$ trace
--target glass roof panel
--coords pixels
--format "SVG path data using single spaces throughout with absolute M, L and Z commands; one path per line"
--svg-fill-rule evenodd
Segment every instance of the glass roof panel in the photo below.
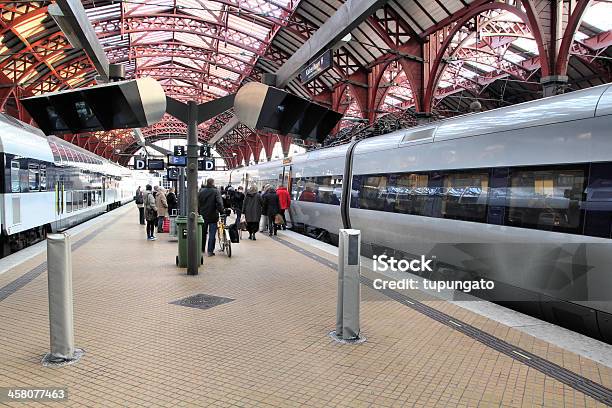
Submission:
M 514 63 L 520 63 L 520 62 L 525 60 L 526 59 L 522 56 L 511 51 L 512 50 L 507 50 L 504 54 L 504 59 Z
M 209 48 L 210 44 L 206 41 L 211 41 L 196 34 L 177 32 L 174 34 L 176 40 L 192 46 L 203 48 Z
M 512 44 L 516 46 L 523 50 L 535 55 L 538 54 L 538 50 L 536 41 L 532 39 L 522 38 L 517 38 Z
M 174 0 L 155 0 L 151 1 L 144 1 L 130 2 L 128 1 L 124 2 L 126 15 L 132 14 L 133 15 L 138 15 L 160 13 L 166 11 L 172 10 L 174 6 Z
M 248 33 L 254 37 L 262 40 L 266 38 L 269 33 L 269 29 L 253 22 L 254 21 L 249 21 L 231 14 L 228 17 L 228 25 L 236 30 L 244 33 Z
M 130 34 L 132 40 L 134 44 L 149 44 L 156 43 L 172 39 L 174 33 L 170 31 L 153 31 L 145 33 L 144 37 L 142 33 L 134 33 Z
M 177 0 L 177 7 L 183 12 L 190 15 L 197 17 L 206 21 L 214 22 L 218 21 L 218 17 L 221 12 L 221 4 L 216 2 L 203 0 Z
M 234 72 L 218 67 L 211 67 L 210 69 L 210 73 L 220 78 L 226 78 L 232 80 L 237 80 L 240 76 L 240 75 Z
M 119 3 L 112 4 L 88 9 L 87 8 L 86 13 L 90 21 L 107 20 L 105 19 L 119 18 L 121 14 L 121 4 Z
M 612 3 L 602 1 L 595 3 L 588 7 L 584 14 L 582 21 L 602 31 L 607 31 L 612 30 Z
M 174 61 L 195 69 L 202 69 L 206 62 L 202 61 L 197 61 L 189 58 L 181 57 L 174 57 Z

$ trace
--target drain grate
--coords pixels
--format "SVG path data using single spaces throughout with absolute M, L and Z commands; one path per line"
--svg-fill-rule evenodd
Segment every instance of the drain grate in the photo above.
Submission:
M 188 307 L 203 309 L 209 309 L 216 306 L 234 301 L 235 299 L 204 294 L 198 294 L 191 296 L 171 302 L 169 303 Z
M 511 344 L 477 328 L 398 292 L 388 289 L 378 290 L 373 288 L 373 281 L 361 275 L 361 283 L 383 294 L 399 303 L 411 308 L 453 329 L 462 333 L 487 346 L 545 374 L 606 405 L 612 407 L 612 390 L 598 383 L 592 381 L 576 373 Z M 276 238 L 276 241 L 332 269 L 337 269 L 337 264 L 327 259 L 280 238 Z

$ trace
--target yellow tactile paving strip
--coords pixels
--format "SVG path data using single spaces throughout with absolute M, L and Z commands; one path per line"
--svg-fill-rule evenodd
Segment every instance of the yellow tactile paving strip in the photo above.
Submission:
M 174 266 L 176 243 L 170 243 L 162 233 L 156 242 L 146 242 L 144 228 L 137 224 L 137 211 L 131 211 L 73 254 L 74 274 L 76 345 L 88 352 L 78 364 L 61 368 L 42 368 L 39 360 L 49 347 L 45 273 L 0 303 L 0 386 L 47 386 L 68 387 L 70 398 L 64 405 L 81 406 L 402 406 L 509 406 L 600 406 L 596 401 L 409 308 L 374 293 L 365 293 L 362 308 L 362 329 L 369 341 L 358 346 L 336 345 L 326 336 L 335 323 L 336 280 L 333 271 L 261 235 L 255 243 L 247 240 L 235 246 L 232 260 L 221 254 L 206 260 L 199 276 L 190 277 Z M 608 386 L 611 370 L 546 344 L 452 305 L 439 304 L 445 312 L 540 355 L 558 359 L 554 362 Z M 198 292 L 237 299 L 205 311 L 168 303 Z M 2 287 L 45 259 L 38 257 L 0 277 Z

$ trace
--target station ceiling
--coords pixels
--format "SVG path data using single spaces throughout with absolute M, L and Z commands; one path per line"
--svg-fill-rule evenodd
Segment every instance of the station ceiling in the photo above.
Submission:
M 334 52 L 334 67 L 307 85 L 295 79 L 287 86 L 291 92 L 326 104 L 346 115 L 337 130 L 374 123 L 390 114 L 402 116 L 424 113 L 444 117 L 467 112 L 471 103 L 478 99 L 484 110 L 541 97 L 540 78 L 561 73 L 569 76 L 568 89 L 573 90 L 609 82 L 611 78 L 612 4 L 607 1 L 566 1 L 560 15 L 567 29 L 554 38 L 549 36 L 549 0 L 391 0 L 352 31 L 350 41 Z M 246 81 L 260 80 L 263 73 L 276 71 L 344 2 L 336 0 L 123 0 L 84 0 L 83 4 L 110 61 L 126 65 L 128 77 L 153 76 L 160 81 L 169 95 L 182 100 L 206 101 L 234 92 Z M 72 47 L 47 12 L 48 1 L 5 1 L 0 3 L 0 109 L 24 120 L 29 119 L 18 102 L 20 97 L 94 84 L 96 72 L 88 56 Z M 231 167 L 259 159 L 262 149 L 269 158 L 277 136 L 254 133 L 249 129 L 239 125 L 218 146 L 227 157 L 237 157 L 227 162 Z M 65 139 L 111 159 L 122 161 L 138 148 L 130 131 L 65 135 Z M 186 134 L 184 126 L 168 116 L 161 123 L 142 131 L 150 141 Z M 568 32 L 572 37 L 565 67 L 550 54 L 550 43 L 561 43 Z M 200 139 L 210 139 L 231 116 L 228 112 L 200 126 Z M 281 138 L 282 147 L 288 149 L 290 140 Z

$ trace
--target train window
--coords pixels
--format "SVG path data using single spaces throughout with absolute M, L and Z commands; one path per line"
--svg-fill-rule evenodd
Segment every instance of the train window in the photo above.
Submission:
M 314 182 L 316 183 L 317 187 L 317 202 L 334 205 L 339 205 L 340 203 L 342 184 L 342 176 L 320 176 L 315 178 Z
M 68 213 L 72 212 L 72 195 L 73 195 L 72 191 L 68 191 L 65 193 L 66 207 L 66 212 Z
M 442 194 L 438 195 L 442 200 L 441 207 L 441 213 L 444 218 L 455 219 L 469 221 L 482 222 L 486 222 L 486 213 L 489 183 L 489 174 L 480 170 L 473 172 L 452 172 L 445 175 L 444 177 Z
M 61 161 L 61 158 L 57 143 L 51 142 L 49 142 L 50 147 L 55 161 L 57 162 Z
M 18 161 L 12 159 L 11 164 L 10 174 L 11 180 L 11 192 L 16 193 L 14 192 L 19 192 L 21 191 L 20 180 L 20 165 Z
M 399 174 L 394 180 L 393 185 L 388 189 L 395 194 L 395 202 L 394 211 L 400 213 L 419 215 L 426 215 L 426 209 L 428 197 L 428 174 L 405 173 L 407 174 Z
M 67 161 L 68 159 L 67 155 L 66 150 L 63 146 L 59 145 L 58 144 L 58 148 L 61 160 L 63 161 Z
M 315 202 L 326 204 L 336 205 L 340 204 L 342 185 L 342 176 L 337 175 L 331 176 L 317 176 L 292 179 L 292 200 Z
M 315 177 L 305 177 L 307 178 L 302 178 L 296 183 L 297 191 L 298 191 L 297 196 L 297 200 L 302 201 L 313 202 L 317 202 L 317 186 L 315 180 L 314 182 Z
M 39 168 L 38 164 L 28 164 L 28 187 L 29 191 L 38 191 L 39 189 Z
M 581 233 L 581 204 L 582 206 L 585 180 L 585 170 L 576 168 L 555 168 L 547 169 L 539 168 L 537 169 L 512 169 L 510 175 L 510 184 L 508 190 L 508 211 L 506 217 L 506 225 L 531 228 L 572 233 Z
M 390 199 L 387 188 L 388 175 L 376 175 L 374 176 L 367 176 L 363 177 L 359 198 L 359 208 L 372 210 L 385 211 L 387 200 Z
M 611 238 L 612 214 L 612 163 L 593 163 L 590 167 L 588 187 L 585 189 L 586 197 L 586 201 L 582 203 L 582 209 L 585 210 L 585 220 L 584 231 L 585 235 L 607 238 Z
M 46 191 L 47 189 L 47 174 L 46 165 L 41 164 L 39 168 L 39 181 L 40 191 Z

